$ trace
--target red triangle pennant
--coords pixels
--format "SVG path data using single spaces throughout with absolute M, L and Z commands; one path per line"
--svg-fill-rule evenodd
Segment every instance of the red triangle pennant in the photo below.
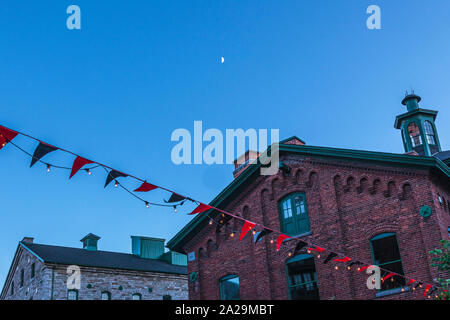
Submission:
M 364 271 L 370 267 L 368 266 L 364 266 L 360 268 L 358 272 L 359 273 L 363 272 Z
M 16 131 L 14 131 L 2 126 L 0 126 L 0 150 L 10 141 L 14 139 L 18 134 Z
M 144 181 L 140 187 L 133 191 L 136 192 L 148 192 L 158 188 L 158 187 L 149 183 L 145 182 Z
M 276 249 L 278 252 L 284 240 L 290 238 L 289 236 L 282 234 L 280 234 L 277 239 L 276 242 L 277 249 Z
M 339 262 L 348 262 L 352 260 L 352 259 L 348 257 L 345 257 L 341 259 L 334 259 L 334 261 Z
M 95 162 L 86 159 L 79 156 L 77 156 L 77 157 L 74 161 L 69 179 L 70 179 L 85 165 L 90 164 Z
M 427 284 L 424 292 L 424 298 L 426 296 L 427 292 L 431 289 L 432 285 L 428 284 L 428 286 Z
M 251 230 L 255 227 L 256 224 L 249 221 L 245 221 L 245 222 L 241 230 L 240 240 L 242 240 L 245 235 Z
M 417 280 L 412 279 L 407 283 L 407 287 L 408 286 L 416 281 Z
M 212 209 L 212 207 L 208 205 L 202 203 L 188 215 L 192 215 L 196 214 L 201 213 L 210 209 Z
M 316 251 L 320 253 L 324 251 L 325 251 L 325 249 L 317 246 L 314 248 L 308 248 L 309 251 Z
M 382 283 L 383 283 L 388 279 L 396 275 L 397 274 L 390 272 L 392 273 L 390 273 L 384 277 L 382 279 Z

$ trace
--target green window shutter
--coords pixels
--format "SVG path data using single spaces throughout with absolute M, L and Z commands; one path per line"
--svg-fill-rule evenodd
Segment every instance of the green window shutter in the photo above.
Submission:
M 310 225 L 308 213 L 306 200 L 306 196 L 302 193 L 295 193 L 285 197 L 280 201 L 279 206 L 280 223 L 283 234 L 284 233 L 291 236 L 298 235 L 310 231 Z

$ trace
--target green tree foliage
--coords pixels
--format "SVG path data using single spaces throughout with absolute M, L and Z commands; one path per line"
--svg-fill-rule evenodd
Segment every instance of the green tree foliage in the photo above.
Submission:
M 441 240 L 442 245 L 442 249 L 436 249 L 429 252 L 432 257 L 432 262 L 431 266 L 436 267 L 440 271 L 450 271 L 450 241 L 446 240 Z M 439 278 L 438 281 L 443 290 L 438 294 L 437 299 L 440 300 L 450 300 L 450 279 L 443 279 Z

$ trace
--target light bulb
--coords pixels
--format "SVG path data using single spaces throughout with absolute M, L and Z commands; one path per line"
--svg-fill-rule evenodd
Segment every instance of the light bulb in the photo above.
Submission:
M 149 208 L 149 203 L 147 202 L 145 202 L 146 208 Z
M 212 225 L 213 223 L 211 219 L 209 222 L 209 225 Z
M 51 170 L 51 168 L 49 164 L 47 164 L 47 172 L 48 174 Z
M 338 266 L 335 266 L 335 270 L 338 270 Z
M 321 255 L 319 255 L 321 254 L 317 255 L 317 258 L 320 259 Z
M 234 233 L 231 233 L 230 236 L 233 237 L 234 237 Z
M 275 242 L 272 240 L 270 240 L 270 243 L 273 244 Z
M 119 184 L 118 181 L 115 181 L 115 185 L 113 186 L 118 187 Z
M 346 268 L 349 270 L 351 270 L 351 267 L 349 266 Z
M 177 207 L 175 205 L 174 207 L 174 212 L 177 213 L 178 211 Z
M 88 168 L 87 171 L 88 175 L 91 175 L 92 173 Z

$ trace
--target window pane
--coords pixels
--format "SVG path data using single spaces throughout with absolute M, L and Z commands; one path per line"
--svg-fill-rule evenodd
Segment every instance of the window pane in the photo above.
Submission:
M 424 125 L 425 131 L 425 133 L 430 135 L 434 135 L 433 127 L 432 126 L 430 122 L 429 121 L 425 121 Z
M 292 300 L 319 300 L 319 295 L 317 283 L 317 275 L 315 270 L 314 259 L 312 258 L 302 260 L 293 262 L 287 265 L 289 281 L 289 287 Z
M 376 240 L 372 241 L 372 247 L 374 258 L 374 264 L 378 265 L 395 261 L 400 260 L 400 256 L 399 249 L 397 243 L 396 237 L 393 235 Z
M 240 300 L 239 285 L 239 277 L 237 276 L 230 276 L 223 278 L 220 282 L 220 299 L 223 300 Z
M 292 217 L 292 212 L 291 203 L 290 199 L 288 199 L 284 201 L 283 204 L 284 218 L 288 218 Z

